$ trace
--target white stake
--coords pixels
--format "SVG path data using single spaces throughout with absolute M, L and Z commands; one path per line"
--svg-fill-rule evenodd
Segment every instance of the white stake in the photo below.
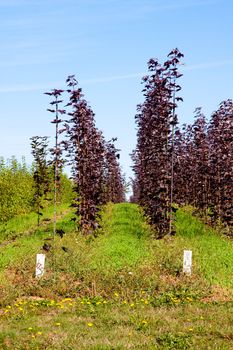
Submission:
M 45 258 L 45 254 L 37 254 L 36 259 L 36 271 L 35 276 L 38 278 L 42 277 L 44 273 Z
M 190 250 L 184 250 L 183 261 L 183 273 L 190 274 L 191 274 L 192 262 L 192 251 Z

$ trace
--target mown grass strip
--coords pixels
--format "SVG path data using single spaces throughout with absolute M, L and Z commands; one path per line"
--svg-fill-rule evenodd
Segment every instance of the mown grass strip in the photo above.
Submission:
M 96 240 L 91 253 L 92 255 L 92 268 L 105 269 L 111 268 L 116 270 L 126 266 L 129 267 L 135 267 L 142 259 L 146 257 L 148 253 L 147 246 L 148 242 L 147 238 L 149 231 L 149 227 L 145 224 L 142 213 L 139 207 L 133 204 L 123 203 L 124 204 L 109 205 L 107 209 L 103 214 L 103 235 L 100 235 Z

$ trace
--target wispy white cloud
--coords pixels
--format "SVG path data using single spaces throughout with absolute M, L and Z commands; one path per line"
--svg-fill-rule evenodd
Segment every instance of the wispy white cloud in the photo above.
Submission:
M 125 20 L 133 20 L 137 19 L 142 18 L 151 14 L 154 14 L 162 12 L 170 12 L 178 10 L 188 10 L 192 8 L 198 7 L 202 7 L 216 4 L 221 2 L 221 0 L 183 0 L 157 1 L 157 2 L 150 0 L 145 1 L 131 0 L 126 1 L 120 10 L 125 9 L 125 10 L 121 11 L 115 11 L 114 17 L 118 17 L 118 19 Z M 128 11 L 126 11 L 127 6 Z
M 20 43 L 2 44 L 1 48 L 2 50 L 2 56 L 0 60 L 0 69 L 8 67 L 31 66 L 35 65 L 39 65 L 52 64 L 67 61 L 71 57 L 76 54 L 77 50 L 81 49 L 85 52 L 85 44 L 77 42 L 73 43 L 66 43 L 60 46 L 57 42 L 50 44 L 45 42 L 25 43 Z
M 12 27 L 27 26 L 31 24 L 35 23 L 32 19 L 28 18 L 14 18 L 9 19 L 1 19 L 0 26 L 1 27 Z
M 0 7 L 19 7 L 26 6 L 31 5 L 29 6 L 42 5 L 46 5 L 53 4 L 51 5 L 62 3 L 75 2 L 76 0 L 4 0 L 0 0 Z M 80 1 L 81 0 L 77 0 L 78 1 Z
M 39 91 L 46 91 L 53 88 L 60 88 L 64 87 L 64 81 L 59 81 L 61 82 L 56 81 L 58 82 L 53 82 L 41 84 L 18 84 L 6 86 L 0 86 L 0 93 L 20 92 Z M 113 82 L 119 80 L 125 80 L 142 77 L 145 74 L 141 73 L 133 73 L 135 74 L 121 75 L 103 77 L 91 79 L 80 79 L 80 84 L 81 86 L 85 85 L 89 85 Z
M 209 69 L 226 66 L 227 65 L 232 65 L 233 63 L 233 59 L 229 59 L 231 60 L 225 60 L 213 62 L 208 62 L 196 64 L 191 65 L 187 66 L 185 64 L 182 68 L 183 71 L 189 71 L 198 70 Z
M 4 86 L 0 86 L 0 93 L 6 93 L 34 91 L 46 91 L 55 87 L 56 88 L 64 87 L 64 81 L 58 81 L 54 82 L 40 84 L 23 84 Z M 139 79 L 148 73 L 146 72 L 127 74 L 102 77 L 90 79 L 80 79 L 80 86 L 86 85 L 90 85 L 106 83 L 110 83 L 115 81 L 135 79 Z M 213 62 L 202 63 L 185 66 L 185 65 L 180 67 L 180 71 L 193 71 L 197 70 L 210 69 L 227 66 L 228 65 L 233 65 L 233 59 L 231 60 L 225 60 L 221 61 Z
M 170 10 L 183 9 L 193 7 L 198 7 L 202 6 L 212 5 L 221 1 L 221 0 L 182 0 L 178 1 L 164 2 L 160 5 L 157 5 L 153 3 L 150 3 L 151 6 L 147 8 L 155 11 L 163 11 Z
M 56 23 L 64 21 L 64 20 L 61 15 L 61 13 L 57 11 L 57 12 L 56 16 L 53 11 L 49 13 L 45 12 L 41 14 L 36 14 L 28 16 L 24 15 L 25 16 L 20 17 L 2 18 L 0 22 L 0 27 L 3 28 L 33 28 L 37 27 L 42 28 L 45 26 L 51 25 L 52 23 Z
M 13 68 L 15 67 L 26 66 L 41 65 L 50 64 L 54 62 L 54 60 L 53 56 L 46 55 L 42 56 L 42 55 L 39 57 L 34 57 L 28 58 L 22 57 L 15 60 L 4 61 L 0 61 L 0 65 L 1 69 L 9 67 Z M 55 57 L 58 58 L 58 55 Z
M 2 42 L 1 47 L 1 49 L 2 51 L 7 50 L 17 50 L 32 49 L 40 47 L 44 46 L 43 45 L 42 43 L 37 42 L 21 41 L 23 42 L 16 41 L 18 42 L 11 42 L 13 43 L 6 42 L 4 45 Z
M 41 91 L 43 92 L 48 91 L 53 88 L 59 88 L 65 83 L 61 82 L 50 82 L 52 83 L 38 84 L 18 84 L 6 86 L 0 86 L 0 93 L 6 93 L 25 92 Z
M 149 73 L 147 72 L 139 72 L 137 73 L 128 74 L 122 75 L 117 75 L 113 76 L 96 78 L 83 80 L 81 83 L 84 84 L 93 84 L 104 83 L 113 82 L 119 80 L 126 80 L 130 79 L 141 78 Z M 227 60 L 212 62 L 208 62 L 190 65 L 181 65 L 180 67 L 180 71 L 191 71 L 198 70 L 209 69 L 227 66 L 228 65 L 233 65 L 233 59 L 229 59 L 231 60 Z
M 125 1 L 113 0 L 33 0 L 0 0 L 0 7 L 13 6 L 18 7 L 19 5 L 32 8 L 37 7 L 40 9 L 39 14 L 42 10 L 43 16 L 39 16 L 36 10 L 29 17 L 7 18 L 2 18 L 0 22 L 0 27 L 20 27 L 43 26 L 52 22 L 56 23 L 77 20 L 81 23 L 86 23 L 89 21 L 97 23 L 102 22 L 107 23 L 114 20 L 120 21 L 131 20 L 135 20 L 146 17 L 155 13 L 187 9 L 195 7 L 202 7 L 221 2 L 223 0 L 156 0 L 158 1 L 150 0 L 129 0 Z M 69 12 L 69 5 L 71 6 L 73 12 Z M 64 12 L 67 13 L 68 16 L 64 16 Z M 80 16 L 80 8 L 82 14 Z
M 13 6 L 22 6 L 23 4 L 27 4 L 28 2 L 28 0 L 0 0 L 0 6 L 3 7 L 8 6 L 6 7 Z
M 146 74 L 144 73 L 133 73 L 131 74 L 119 75 L 104 77 L 89 79 L 87 79 L 80 81 L 81 83 L 86 85 L 87 84 L 91 84 L 104 83 L 111 82 L 119 80 L 125 80 L 132 79 L 140 77 L 141 77 Z

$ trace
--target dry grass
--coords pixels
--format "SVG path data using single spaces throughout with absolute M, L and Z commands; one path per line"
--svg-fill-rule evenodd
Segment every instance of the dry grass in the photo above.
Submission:
M 233 343 L 232 320 L 233 303 L 213 303 L 187 302 L 181 305 L 170 306 L 166 305 L 154 307 L 151 302 L 145 303 L 146 299 L 145 294 L 143 298 L 139 299 L 132 303 L 120 300 L 116 297 L 110 301 L 102 299 L 71 299 L 58 302 L 37 300 L 32 299 L 19 301 L 10 308 L 5 308 L 6 313 L 1 315 L 0 342 L 2 349 L 88 349 L 195 349 L 232 349 Z

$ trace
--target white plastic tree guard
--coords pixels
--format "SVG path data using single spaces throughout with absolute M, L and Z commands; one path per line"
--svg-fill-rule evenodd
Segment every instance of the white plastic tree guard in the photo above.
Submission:
M 44 273 L 45 258 L 45 254 L 37 254 L 36 259 L 36 271 L 35 276 L 38 278 L 42 277 Z
M 190 250 L 184 250 L 183 259 L 183 273 L 191 275 L 189 274 L 191 274 L 192 264 L 192 251 Z

